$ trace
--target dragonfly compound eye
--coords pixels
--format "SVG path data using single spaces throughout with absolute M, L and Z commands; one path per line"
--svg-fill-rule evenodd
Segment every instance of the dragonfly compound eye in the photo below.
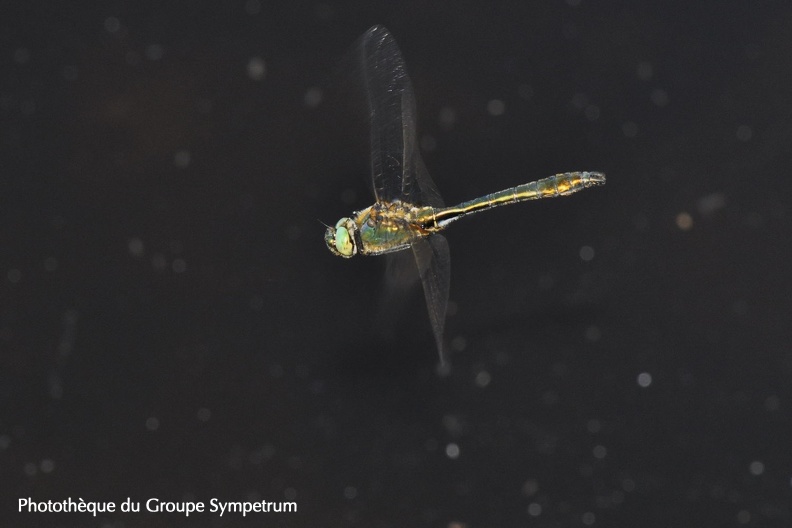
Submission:
M 342 226 L 337 228 L 335 234 L 335 248 L 340 255 L 344 257 L 351 257 L 354 253 L 355 249 L 352 237 L 347 228 Z
M 332 253 L 342 257 L 349 258 L 356 254 L 357 250 L 353 233 L 354 229 L 354 223 L 348 218 L 343 218 L 336 223 L 335 227 L 328 227 L 324 236 L 327 247 Z

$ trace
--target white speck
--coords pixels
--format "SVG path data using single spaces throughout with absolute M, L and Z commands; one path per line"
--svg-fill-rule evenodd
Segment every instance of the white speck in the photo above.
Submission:
M 585 109 L 584 113 L 587 119 L 591 121 L 597 120 L 600 116 L 600 108 L 595 105 L 588 105 Z
M 491 381 L 491 375 L 486 371 L 481 371 L 476 375 L 475 382 L 478 387 L 483 388 L 489 385 Z
M 522 492 L 526 497 L 530 497 L 536 494 L 539 488 L 536 480 L 532 479 L 528 479 L 522 486 Z
M 266 65 L 263 59 L 259 57 L 253 57 L 248 61 L 247 68 L 247 73 L 250 78 L 255 81 L 259 81 L 263 80 L 266 74 Z
M 637 65 L 636 71 L 638 78 L 642 81 L 646 81 L 650 80 L 653 76 L 653 69 L 652 65 L 648 62 L 642 61 Z
M 445 107 L 441 109 L 439 116 L 439 122 L 442 127 L 446 129 L 451 129 L 456 122 L 456 113 L 454 109 L 449 107 Z
M 245 3 L 245 10 L 247 14 L 251 15 L 255 15 L 261 12 L 261 4 L 259 0 L 247 0 Z
M 746 125 L 742 125 L 737 128 L 736 135 L 739 140 L 745 142 L 749 141 L 752 137 L 753 133 L 751 127 Z
M 737 515 L 737 519 L 740 524 L 746 524 L 750 522 L 751 518 L 751 517 L 750 513 L 746 510 L 740 510 Z
M 583 111 L 588 105 L 588 96 L 583 93 L 577 93 L 572 96 L 571 103 L 576 109 Z
M 596 419 L 592 419 L 588 421 L 587 425 L 587 429 L 590 433 L 594 434 L 600 432 L 601 430 L 601 422 Z
M 529 515 L 533 517 L 537 517 L 541 515 L 542 509 L 541 505 L 539 503 L 533 502 L 534 503 L 530 503 L 527 509 Z
M 631 121 L 628 121 L 622 124 L 622 131 L 625 137 L 632 138 L 636 137 L 638 131 L 638 127 L 636 123 Z
M 771 411 L 777 411 L 780 406 L 780 401 L 777 396 L 771 395 L 766 398 L 764 404 L 766 410 Z
M 118 18 L 114 17 L 109 17 L 104 20 L 104 26 L 105 30 L 109 33 L 117 33 L 120 29 L 120 22 Z
M 596 520 L 595 514 L 591 512 L 586 512 L 581 516 L 581 520 L 584 525 L 589 526 L 593 525 L 595 522 L 595 518 Z
M 579 255 L 582 260 L 588 262 L 593 260 L 595 254 L 594 249 L 590 246 L 585 245 L 581 247 L 579 251 Z
M 136 237 L 129 240 L 128 244 L 128 248 L 130 255 L 135 256 L 133 257 L 139 258 L 143 256 L 144 250 L 144 245 L 141 239 Z
M 159 429 L 160 424 L 159 420 L 155 417 L 149 417 L 146 421 L 145 425 L 146 427 L 149 431 L 155 431 Z
M 599 328 L 594 325 L 590 325 L 592 326 L 587 327 L 585 331 L 584 335 L 587 340 L 591 342 L 596 342 L 600 340 L 601 336 L 601 332 Z
M 18 269 L 12 269 L 7 272 L 7 278 L 10 283 L 15 284 L 19 283 L 22 277 L 22 272 Z
M 39 467 L 42 473 L 51 473 L 54 469 L 54 461 L 50 459 L 43 459 L 40 463 Z
M 454 443 L 449 443 L 446 447 L 445 452 L 449 459 L 457 459 L 460 454 L 460 449 L 458 445 Z
M 324 94 L 321 88 L 317 87 L 312 87 L 307 90 L 304 97 L 304 102 L 307 107 L 311 108 L 315 108 L 319 106 L 323 99 Z
M 494 116 L 498 116 L 502 115 L 505 111 L 505 106 L 504 102 L 498 99 L 492 99 L 487 104 L 487 110 L 490 115 Z
M 607 450 L 603 445 L 598 445 L 594 447 L 592 452 L 594 457 L 601 460 L 605 458 L 607 454 Z
M 17 48 L 14 52 L 13 57 L 14 61 L 19 64 L 23 64 L 29 61 L 31 57 L 31 53 L 29 49 L 25 48 Z
M 663 89 L 657 88 L 651 92 L 651 98 L 655 105 L 659 107 L 663 107 L 668 104 L 669 100 L 667 93 Z
M 760 461 L 752 461 L 749 467 L 750 473 L 755 476 L 763 475 L 765 469 L 765 465 Z
M 444 426 L 448 432 L 452 435 L 456 436 L 460 435 L 463 429 L 462 423 L 460 419 L 454 415 L 449 414 L 444 416 L 442 420 Z
M 698 212 L 704 216 L 708 216 L 725 207 L 726 205 L 726 195 L 720 192 L 716 192 L 707 195 L 698 200 L 697 204 Z
M 637 380 L 638 385 L 643 388 L 646 388 L 650 386 L 652 382 L 652 375 L 646 372 L 643 372 L 638 375 Z
M 155 61 L 159 60 L 163 57 L 164 51 L 162 46 L 158 44 L 151 44 L 146 47 L 145 52 L 146 58 L 150 60 Z
M 191 153 L 187 150 L 180 150 L 175 153 L 174 158 L 174 163 L 176 167 L 182 168 L 186 168 L 190 164 L 191 160 Z
M 344 488 L 343 494 L 345 498 L 351 500 L 357 497 L 357 489 L 352 486 L 348 486 Z
M 693 219 L 689 213 L 683 211 L 683 212 L 678 213 L 675 219 L 675 222 L 678 228 L 683 231 L 689 231 L 693 226 Z
M 196 415 L 198 419 L 202 422 L 207 422 L 211 417 L 211 410 L 207 408 L 201 408 L 197 411 Z
M 186 263 L 185 259 L 177 258 L 173 260 L 172 265 L 172 270 L 176 273 L 182 273 L 186 271 Z

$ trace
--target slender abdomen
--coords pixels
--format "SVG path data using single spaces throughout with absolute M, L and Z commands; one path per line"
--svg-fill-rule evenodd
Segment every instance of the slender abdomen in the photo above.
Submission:
M 464 202 L 456 206 L 440 209 L 435 209 L 433 222 L 437 228 L 441 228 L 453 221 L 465 215 L 495 207 L 524 201 L 565 196 L 589 187 L 605 184 L 605 175 L 600 172 L 569 172 L 555 175 L 484 196 L 476 199 Z

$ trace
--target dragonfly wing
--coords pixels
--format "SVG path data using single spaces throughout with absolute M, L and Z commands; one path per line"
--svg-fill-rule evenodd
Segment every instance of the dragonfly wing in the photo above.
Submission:
M 394 38 L 384 26 L 373 26 L 362 36 L 359 47 L 364 86 L 369 109 L 371 142 L 371 169 L 375 196 L 380 203 L 400 200 L 417 205 L 434 205 L 439 196 L 422 162 L 416 140 L 416 107 L 413 89 L 403 58 Z
M 439 208 L 444 207 L 444 203 L 438 190 L 435 184 L 431 178 L 417 149 L 415 151 L 413 165 L 415 169 L 415 180 L 418 186 L 418 192 L 415 194 L 413 203 L 417 205 L 428 205 Z
M 419 273 L 423 286 L 427 307 L 437 346 L 441 364 L 445 364 L 446 360 L 443 343 L 443 337 L 450 287 L 450 255 L 447 240 L 441 234 L 435 234 L 429 237 L 416 240 L 411 246 L 414 254 Z
M 419 278 L 412 253 L 408 251 L 399 251 L 382 256 L 386 264 L 385 274 L 373 328 L 379 336 L 390 340 L 396 336 L 398 322 L 412 291 L 412 287 L 416 284 Z

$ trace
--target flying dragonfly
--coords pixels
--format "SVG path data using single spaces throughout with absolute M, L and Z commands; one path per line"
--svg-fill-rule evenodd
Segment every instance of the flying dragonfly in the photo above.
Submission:
M 376 201 L 373 205 L 340 220 L 325 232 L 325 243 L 333 254 L 346 258 L 356 255 L 381 255 L 410 250 L 413 255 L 423 287 L 428 311 L 441 363 L 446 363 L 443 339 L 450 284 L 450 260 L 447 240 L 440 232 L 453 222 L 463 217 L 499 206 L 532 200 L 565 196 L 589 187 L 606 184 L 604 173 L 583 171 L 562 173 L 446 207 L 420 156 L 416 133 L 416 107 L 412 85 L 399 49 L 393 37 L 384 26 L 373 26 L 361 38 L 358 50 L 369 111 L 372 182 Z

